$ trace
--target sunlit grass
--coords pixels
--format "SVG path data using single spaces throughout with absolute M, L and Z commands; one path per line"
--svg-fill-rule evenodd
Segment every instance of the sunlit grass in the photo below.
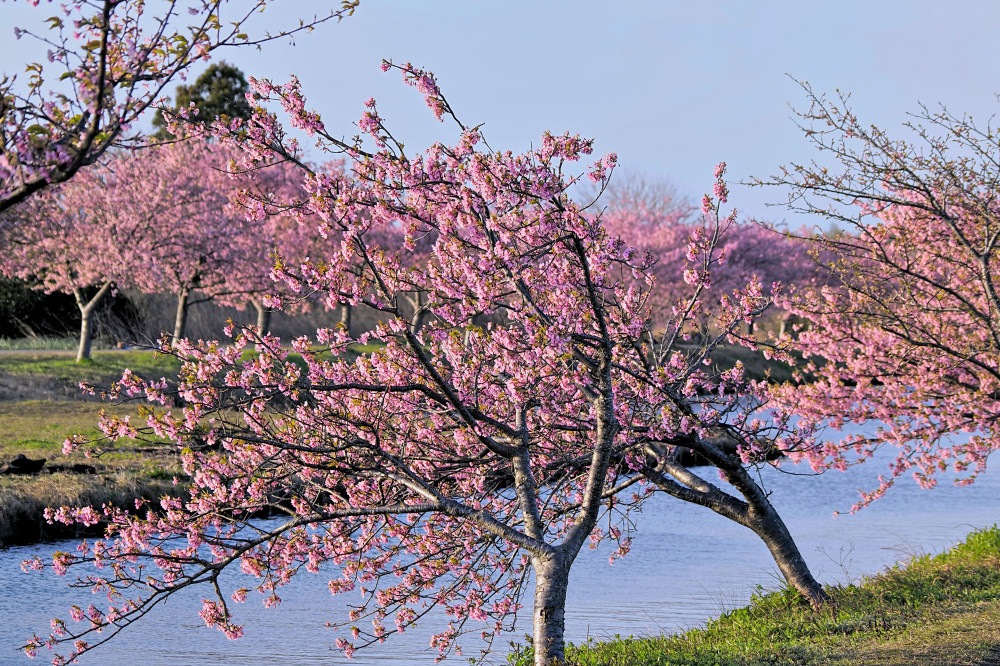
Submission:
M 1000 655 L 1000 531 L 995 527 L 970 534 L 965 542 L 938 556 L 922 556 L 855 585 L 828 588 L 831 600 L 825 609 L 815 612 L 791 589 L 757 594 L 749 605 L 725 614 L 705 627 L 672 636 L 593 641 L 567 649 L 567 663 L 582 666 L 629 666 L 781 664 L 868 665 L 940 664 L 945 665 L 992 663 L 983 660 Z M 530 663 L 530 648 L 510 656 L 510 663 L 519 665 Z
M 78 339 L 71 337 L 40 337 L 8 338 L 0 337 L 0 350 L 61 350 L 68 351 L 77 349 Z M 95 341 L 95 345 L 99 344 Z
M 126 367 L 139 375 L 155 377 L 176 375 L 179 365 L 176 359 L 149 351 L 130 351 L 109 350 L 94 352 L 92 359 L 85 359 L 79 363 L 75 363 L 75 357 L 71 355 L 46 352 L 7 354 L 0 354 L 0 372 L 39 376 L 47 376 L 59 381 L 76 383 L 83 382 L 100 384 L 119 378 Z
M 101 434 L 97 427 L 102 410 L 120 416 L 128 415 L 137 421 L 143 408 L 138 405 L 112 405 L 92 402 L 21 401 L 17 402 L 0 402 L 0 462 L 8 462 L 19 454 L 35 459 L 46 458 L 46 465 L 40 474 L 23 476 L 11 475 L 0 476 L 0 545 L 33 540 L 33 530 L 40 530 L 40 535 L 66 536 L 44 525 L 41 516 L 44 509 L 50 507 L 112 504 L 123 507 L 133 507 L 136 499 L 155 500 L 166 494 L 175 494 L 181 490 L 173 484 L 174 477 L 185 480 L 176 446 L 171 443 L 120 441 L 105 454 L 88 459 L 82 451 L 66 456 L 62 454 L 63 441 L 75 433 L 96 438 Z M 69 470 L 75 464 L 84 464 L 93 468 L 93 473 L 75 473 Z M 63 471 L 51 471 L 59 466 Z

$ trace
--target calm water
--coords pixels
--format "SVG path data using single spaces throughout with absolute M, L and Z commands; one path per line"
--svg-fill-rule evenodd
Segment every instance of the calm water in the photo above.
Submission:
M 567 611 L 567 639 L 580 642 L 588 637 L 668 632 L 699 625 L 724 610 L 745 604 L 757 584 L 767 587 L 778 584 L 778 574 L 765 546 L 749 531 L 700 507 L 662 497 L 650 502 L 636 521 L 638 529 L 631 554 L 610 568 L 606 550 L 583 551 L 573 567 Z M 768 470 L 764 477 L 775 505 L 783 516 L 815 575 L 823 582 L 843 582 L 876 572 L 897 560 L 919 552 L 938 552 L 962 539 L 970 530 L 999 522 L 1000 473 L 985 474 L 973 487 L 956 488 L 943 476 L 939 487 L 926 492 L 906 478 L 883 499 L 856 515 L 831 516 L 835 510 L 849 510 L 859 487 L 871 488 L 884 463 L 872 462 L 844 473 L 831 473 L 818 477 L 793 476 Z M 348 661 L 332 646 L 336 635 L 324 627 L 325 622 L 345 618 L 348 598 L 331 597 L 325 586 L 330 574 L 302 575 L 283 594 L 280 608 L 267 610 L 251 600 L 237 607 L 239 619 L 245 623 L 245 637 L 231 642 L 196 616 L 202 594 L 198 589 L 165 605 L 85 660 L 83 664 L 183 664 L 340 663 Z M 70 542 L 0 550 L 0 618 L 0 664 L 28 662 L 15 649 L 34 631 L 44 633 L 51 617 L 68 617 L 67 606 L 101 601 L 85 591 L 67 589 L 65 580 L 46 573 L 22 574 L 18 564 L 26 557 L 74 547 Z M 427 639 L 441 623 L 425 621 L 424 626 L 357 654 L 350 664 L 434 663 Z M 518 625 L 518 631 L 498 642 L 491 663 L 503 663 L 508 641 L 530 632 L 530 611 Z M 478 640 L 465 640 L 466 656 L 478 653 Z M 462 658 L 450 658 L 447 663 L 466 663 Z

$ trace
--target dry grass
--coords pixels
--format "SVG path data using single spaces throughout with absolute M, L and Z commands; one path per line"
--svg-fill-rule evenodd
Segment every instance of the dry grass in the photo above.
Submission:
M 41 513 L 48 507 L 114 504 L 121 507 L 133 507 L 136 498 L 154 499 L 178 492 L 173 483 L 174 476 L 183 477 L 175 447 L 165 444 L 159 446 L 127 442 L 95 458 L 87 458 L 80 451 L 64 457 L 61 452 L 63 441 L 72 434 L 98 435 L 96 427 L 102 408 L 118 415 L 138 415 L 139 406 L 110 406 L 97 403 L 25 401 L 21 402 L 0 402 L 0 463 L 6 463 L 20 453 L 32 458 L 47 458 L 46 467 L 57 465 L 70 467 L 77 462 L 95 467 L 96 473 L 84 474 L 62 471 L 26 476 L 0 475 L 0 545 L 31 542 L 40 539 L 75 535 L 75 531 L 67 532 L 45 524 Z

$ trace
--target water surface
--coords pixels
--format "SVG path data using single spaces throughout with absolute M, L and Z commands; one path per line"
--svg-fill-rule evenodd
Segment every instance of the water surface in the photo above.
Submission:
M 780 578 L 766 548 L 752 532 L 707 510 L 663 496 L 652 499 L 635 519 L 638 529 L 631 554 L 609 567 L 609 548 L 583 551 L 572 569 L 567 614 L 567 639 L 578 642 L 587 638 L 671 632 L 699 625 L 723 611 L 745 604 L 757 585 L 775 587 Z M 835 510 L 846 511 L 856 501 L 858 488 L 873 488 L 873 479 L 884 470 L 885 460 L 817 477 L 796 476 L 765 469 L 763 478 L 814 574 L 824 583 L 846 583 L 877 572 L 896 561 L 921 552 L 939 552 L 963 538 L 970 530 L 997 523 L 1000 474 L 986 474 L 972 487 L 955 488 L 944 475 L 938 488 L 923 491 L 911 479 L 903 479 L 883 499 L 854 515 L 831 516 Z M 197 615 L 203 593 L 196 589 L 175 598 L 80 662 L 84 664 L 133 664 L 157 665 L 293 663 L 347 663 L 333 645 L 336 633 L 324 627 L 327 621 L 344 621 L 350 597 L 331 597 L 325 583 L 335 574 L 301 575 L 280 594 L 285 601 L 276 609 L 265 609 L 252 597 L 236 608 L 246 636 L 233 642 L 206 626 Z M 70 603 L 103 605 L 87 591 L 67 589 L 67 581 L 46 573 L 22 574 L 19 561 L 32 555 L 73 549 L 75 542 L 11 548 L 0 552 L 0 618 L 0 663 L 29 663 L 15 650 L 32 632 L 47 633 L 50 617 L 67 617 Z M 428 648 L 428 637 L 444 623 L 426 620 L 421 627 L 357 654 L 350 664 L 432 663 L 436 652 Z M 503 663 L 507 644 L 530 631 L 530 612 L 526 612 L 515 633 L 498 640 L 490 663 Z M 478 638 L 466 639 L 466 656 L 478 653 Z M 463 658 L 450 658 L 447 663 L 466 663 Z

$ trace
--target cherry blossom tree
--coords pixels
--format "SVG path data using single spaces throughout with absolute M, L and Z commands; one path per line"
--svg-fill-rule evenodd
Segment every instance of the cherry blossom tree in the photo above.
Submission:
M 147 224 L 142 241 L 145 261 L 131 272 L 130 285 L 147 293 L 173 292 L 177 300 L 173 338 L 183 338 L 190 307 L 208 301 L 240 307 L 250 300 L 258 311 L 258 324 L 266 325 L 264 297 L 283 290 L 270 276 L 276 259 L 302 261 L 318 249 L 319 235 L 315 224 L 306 224 L 292 216 L 280 214 L 284 207 L 295 207 L 306 196 L 299 183 L 293 182 L 288 168 L 278 165 L 253 173 L 233 169 L 238 152 L 197 136 L 186 140 L 147 147 L 113 164 L 118 178 L 141 182 L 146 176 L 173 184 L 155 219 Z M 238 203 L 242 193 L 254 192 L 252 216 Z M 128 207 L 119 215 L 129 215 Z
M 665 200 L 648 194 L 657 190 L 641 183 L 616 195 L 603 214 L 604 223 L 609 232 L 620 236 L 628 245 L 650 255 L 655 261 L 650 270 L 656 277 L 657 288 L 649 295 L 654 311 L 662 316 L 688 299 L 694 288 L 683 276 L 689 266 L 686 257 L 689 236 L 694 233 L 718 235 L 718 262 L 712 267 L 711 282 L 702 290 L 702 296 L 715 304 L 757 278 L 768 294 L 775 283 L 785 287 L 825 284 L 827 276 L 811 256 L 809 242 L 777 231 L 768 225 L 754 221 L 735 220 L 726 227 L 716 229 L 712 208 L 695 211 L 682 202 L 675 203 L 668 189 Z
M 128 178 L 141 180 L 147 172 L 173 182 L 175 201 L 150 227 L 145 249 L 148 259 L 143 270 L 136 273 L 133 280 L 139 289 L 152 293 L 169 291 L 177 297 L 173 335 L 175 339 L 183 338 L 190 306 L 230 293 L 232 280 L 239 272 L 237 267 L 248 262 L 267 266 L 267 239 L 257 235 L 249 220 L 229 210 L 230 201 L 245 184 L 228 170 L 232 152 L 201 140 L 191 139 L 143 149 L 119 167 Z
M 358 124 L 365 138 L 348 144 L 329 133 L 293 81 L 283 86 L 252 80 L 254 114 L 248 123 L 236 118 L 214 130 L 220 139 L 241 144 L 245 169 L 297 158 L 297 150 L 266 105 L 279 102 L 297 127 L 349 161 L 344 172 L 305 172 L 306 213 L 332 241 L 324 257 L 274 268 L 292 288 L 324 291 L 329 302 L 365 305 L 384 315 L 374 332 L 355 337 L 342 327 L 291 341 L 303 363 L 293 363 L 281 341 L 253 327 L 228 327 L 229 342 L 164 341 L 164 351 L 182 359 L 176 397 L 167 394 L 167 384 L 126 374 L 110 391 L 113 396 L 185 403 L 181 413 L 151 410 L 140 424 L 109 416 L 102 422 L 103 442 L 71 438 L 65 448 L 111 446 L 119 436 L 175 439 L 194 487 L 189 498 L 167 499 L 136 516 L 111 508 L 53 509 L 51 520 L 109 524 L 107 538 L 55 556 L 52 566 L 60 573 L 95 564 L 101 568 L 77 583 L 107 592 L 108 606 L 72 610 L 73 623 L 54 619 L 51 636 L 32 639 L 28 652 L 67 643 L 73 656 L 90 651 L 178 590 L 204 583 L 216 596 L 203 602 L 202 618 L 234 638 L 242 633 L 232 608 L 258 589 L 268 606 L 280 602 L 279 590 L 299 572 L 332 568 L 331 593 L 351 594 L 357 605 L 337 626 L 344 632 L 336 644 L 347 654 L 406 630 L 436 606 L 451 620 L 431 641 L 443 656 L 454 650 L 462 633 L 477 628 L 490 641 L 521 607 L 529 572 L 534 574 L 533 612 L 535 664 L 563 661 L 565 602 L 571 566 L 584 544 L 612 540 L 620 557 L 630 550 L 629 512 L 654 492 L 667 492 L 741 522 L 764 536 L 790 581 L 817 605 L 824 597 L 752 472 L 774 449 L 803 447 L 809 434 L 789 426 L 787 414 L 769 410 L 767 385 L 747 379 L 739 366 L 716 376 L 707 372 L 713 349 L 770 304 L 753 282 L 714 305 L 716 337 L 691 344 L 705 300 L 700 297 L 718 260 L 719 234 L 692 232 L 685 251 L 692 297 L 653 333 L 648 297 L 655 284 L 650 262 L 575 204 L 566 192 L 582 174 L 570 169 L 591 151 L 591 140 L 545 133 L 537 148 L 520 154 L 489 149 L 479 129 L 461 123 L 428 71 L 386 62 L 423 94 L 433 114 L 457 122 L 459 140 L 409 156 L 390 132 L 372 99 Z M 737 498 L 676 462 L 679 441 L 700 451 L 737 490 Z M 734 223 L 720 213 L 727 195 L 721 164 L 710 211 L 716 231 Z M 617 159 L 609 154 L 584 171 L 595 182 L 608 178 Z M 248 574 L 247 586 L 229 590 L 219 574 L 233 566 Z M 417 290 L 425 295 L 423 327 L 404 296 Z M 385 346 L 355 359 L 349 345 L 376 339 Z M 422 239 L 430 239 L 426 262 L 408 260 Z M 252 521 L 267 510 L 285 515 L 280 521 Z M 400 233 L 403 246 L 382 244 Z M 258 353 L 244 361 L 248 344 Z
M 49 64 L 29 63 L 22 80 L 5 74 L 0 81 L 0 212 L 20 202 L 49 185 L 70 179 L 80 168 L 93 163 L 110 147 L 121 144 L 131 125 L 164 94 L 167 83 L 221 47 L 242 45 L 257 46 L 272 40 L 308 31 L 324 21 L 338 20 L 351 13 L 359 3 L 345 1 L 325 15 L 290 22 L 285 28 L 273 10 L 266 30 L 257 30 L 254 20 L 257 14 L 276 2 L 260 0 L 239 4 L 220 0 L 172 1 L 153 4 L 131 0 L 75 0 L 63 3 L 55 15 L 47 19 L 48 30 L 42 33 L 15 27 L 15 37 L 35 39 L 47 48 Z
M 219 275 L 222 281 L 212 294 L 219 304 L 242 307 L 248 303 L 255 310 L 257 330 L 264 334 L 269 331 L 271 313 L 275 308 L 287 312 L 304 312 L 311 308 L 318 299 L 310 289 L 293 291 L 284 281 L 273 279 L 274 266 L 288 265 L 297 266 L 314 259 L 323 257 L 332 245 L 343 240 L 339 234 L 328 229 L 321 230 L 304 205 L 308 197 L 298 168 L 285 161 L 257 169 L 230 174 L 240 188 L 230 191 L 229 216 L 243 215 L 249 224 L 234 223 L 233 228 L 240 228 L 242 233 L 230 235 L 228 242 L 234 245 L 233 260 Z M 343 162 L 335 161 L 320 166 L 321 172 L 343 175 Z M 350 319 L 341 306 L 342 323 L 349 329 Z
M 845 436 L 839 444 L 799 451 L 818 470 L 843 467 L 869 459 L 879 448 L 895 448 L 897 455 L 874 489 L 863 493 L 854 510 L 882 496 L 900 476 L 911 473 L 924 488 L 934 486 L 939 475 L 952 471 L 958 484 L 970 483 L 985 469 L 989 455 L 1000 446 L 997 416 L 1000 412 L 1000 302 L 996 295 L 1000 176 L 1000 154 L 992 125 L 979 126 L 970 118 L 924 107 L 906 124 L 911 136 L 902 140 L 879 128 L 861 123 L 844 95 L 828 98 L 803 85 L 811 105 L 801 116 L 805 134 L 827 161 L 785 166 L 778 175 L 759 183 L 788 187 L 791 209 L 823 216 L 848 232 L 825 234 L 812 239 L 840 284 L 792 292 L 785 305 L 811 322 L 796 343 L 813 359 L 802 371 L 803 383 L 785 388 L 780 397 L 808 419 L 839 429 L 844 423 L 880 422 L 875 434 Z
M 4 212 L 0 232 L 6 250 L 0 258 L 0 270 L 3 274 L 38 281 L 43 290 L 73 294 L 80 309 L 81 327 L 77 361 L 89 358 L 93 336 L 93 314 L 104 298 L 116 288 L 138 286 L 140 276 L 147 274 L 151 257 L 158 250 L 156 230 L 164 218 L 175 214 L 178 209 L 197 203 L 200 193 L 185 191 L 168 171 L 146 169 L 146 160 L 136 155 L 122 154 L 104 164 L 83 169 L 74 180 L 40 194 Z

